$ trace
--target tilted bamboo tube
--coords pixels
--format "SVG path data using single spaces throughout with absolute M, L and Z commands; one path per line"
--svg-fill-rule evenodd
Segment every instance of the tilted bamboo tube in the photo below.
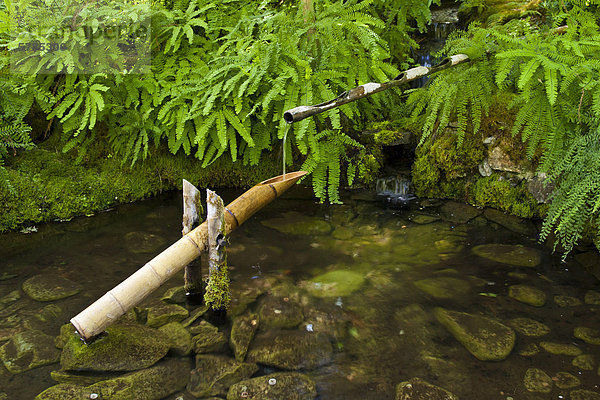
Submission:
M 284 120 L 289 123 L 297 122 L 311 116 L 369 96 L 382 91 L 405 84 L 430 74 L 461 64 L 470 60 L 468 56 L 464 54 L 458 54 L 444 59 L 436 65 L 431 67 L 420 66 L 406 70 L 390 81 L 383 83 L 366 83 L 343 93 L 336 98 L 326 102 L 311 106 L 299 106 L 284 112 Z
M 204 222 L 158 255 L 129 277 L 69 321 L 86 342 L 101 333 L 121 316 L 138 304 L 147 296 L 205 251 L 207 243 L 207 223 Z M 263 207 L 275 199 L 297 182 L 297 181 L 308 172 L 302 171 L 286 173 L 285 178 L 278 176 L 262 182 L 256 185 L 237 198 L 225 208 L 225 216 L 226 232 L 230 233 Z

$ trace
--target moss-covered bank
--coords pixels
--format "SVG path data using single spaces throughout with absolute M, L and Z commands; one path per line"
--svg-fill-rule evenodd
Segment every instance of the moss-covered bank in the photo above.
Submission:
M 36 223 L 55 220 L 67 220 L 75 216 L 88 215 L 118 204 L 144 199 L 164 191 L 181 188 L 183 178 L 200 187 L 244 187 L 281 173 L 281 164 L 273 157 L 264 157 L 258 166 L 250 166 L 222 157 L 207 168 L 202 168 L 201 163 L 193 157 L 180 154 L 173 155 L 163 149 L 153 150 L 145 161 L 139 161 L 132 167 L 122 164 L 119 158 L 100 150 L 79 164 L 75 163 L 75 154 L 62 154 L 61 145 L 48 141 L 7 161 L 4 172 L 9 184 L 4 179 L 0 179 L 0 231 L 5 231 Z

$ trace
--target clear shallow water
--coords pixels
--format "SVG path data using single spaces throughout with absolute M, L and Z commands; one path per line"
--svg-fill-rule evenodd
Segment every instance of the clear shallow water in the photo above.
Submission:
M 552 298 L 557 295 L 568 295 L 583 300 L 587 290 L 599 290 L 598 281 L 575 262 L 563 263 L 533 238 L 516 234 L 480 216 L 463 225 L 439 220 L 423 225 L 411 222 L 417 214 L 440 215 L 436 207 L 421 208 L 417 201 L 410 210 L 389 210 L 364 192 L 348 195 L 344 205 L 329 207 L 312 203 L 300 188 L 295 189 L 260 212 L 230 236 L 229 259 L 233 284 L 259 282 L 269 279 L 293 283 L 291 291 L 307 289 L 313 294 L 330 289 L 327 285 L 316 287 L 309 279 L 333 270 L 350 271 L 365 277 L 360 289 L 349 295 L 314 298 L 317 307 L 341 307 L 345 320 L 346 336 L 337 342 L 333 362 L 309 373 L 317 382 L 320 399 L 393 399 L 396 384 L 417 377 L 450 390 L 462 399 L 550 399 L 569 398 L 570 390 L 554 387 L 550 393 L 529 393 L 522 383 L 526 370 L 531 367 L 541 368 L 552 377 L 559 372 L 569 372 L 582 382 L 577 388 L 600 392 L 598 369 L 600 346 L 589 345 L 573 337 L 573 330 L 577 325 L 600 329 L 599 306 L 586 305 L 559 307 Z M 0 281 L 0 297 L 16 289 L 29 277 L 44 272 L 65 276 L 86 288 L 76 296 L 52 302 L 60 308 L 55 317 L 42 321 L 36 316 L 47 303 L 34 302 L 21 292 L 20 307 L 11 321 L 41 330 L 52 336 L 58 335 L 60 326 L 152 258 L 155 253 L 134 253 L 125 238 L 129 232 L 148 232 L 163 238 L 165 247 L 180 237 L 181 199 L 177 194 L 168 194 L 156 199 L 126 206 L 88 218 L 40 226 L 34 235 L 12 234 L 0 236 L 0 273 L 18 274 L 15 278 Z M 503 322 L 519 317 L 531 318 L 547 325 L 551 332 L 540 338 L 518 335 L 515 348 L 506 360 L 495 362 L 477 360 L 434 318 L 433 311 L 436 307 L 488 316 Z M 48 373 L 60 367 L 54 364 L 16 375 L 0 370 L 0 390 L 11 399 L 29 399 L 54 383 Z M 540 250 L 542 262 L 537 268 L 516 267 L 482 258 L 472 253 L 473 246 L 490 243 L 519 244 Z M 534 356 L 518 355 L 532 344 L 538 345 L 541 341 L 571 343 L 595 358 L 594 370 L 585 371 L 571 365 L 573 356 L 553 355 L 542 350 Z M 325 235 L 287 235 L 261 223 L 279 217 L 284 221 L 326 221 L 337 230 Z M 466 289 L 445 298 L 437 298 L 419 289 L 415 283 L 431 277 L 456 278 L 466 283 Z M 531 307 L 508 297 L 508 285 L 525 284 L 542 290 L 548 299 L 544 307 Z M 220 191 L 226 202 L 235 198 L 237 193 Z M 165 287 L 181 285 L 182 277 L 177 275 Z M 1 324 L 9 325 L 7 316 Z

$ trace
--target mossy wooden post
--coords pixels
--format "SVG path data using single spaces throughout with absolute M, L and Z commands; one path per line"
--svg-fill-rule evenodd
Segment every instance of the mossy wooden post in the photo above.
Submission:
M 202 211 L 200 191 L 184 178 L 183 183 L 183 210 L 182 235 L 185 236 L 199 225 L 200 221 L 200 215 Z M 201 265 L 200 260 L 198 259 L 185 266 L 184 275 L 184 286 L 187 298 L 193 302 L 201 302 L 203 293 Z
M 207 189 L 207 214 L 208 236 L 209 275 L 205 295 L 205 303 L 211 307 L 214 311 L 221 312 L 225 312 L 229 305 L 230 300 L 229 285 L 229 280 L 226 259 L 226 229 L 223 200 L 214 192 Z

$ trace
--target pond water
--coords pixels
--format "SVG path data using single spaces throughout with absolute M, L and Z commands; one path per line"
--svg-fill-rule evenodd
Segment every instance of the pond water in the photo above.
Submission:
M 465 399 L 597 399 L 600 394 L 600 341 L 593 345 L 600 328 L 598 281 L 573 260 L 566 263 L 536 242 L 536 225 L 530 221 L 520 221 L 489 210 L 479 210 L 454 203 L 415 200 L 407 210 L 388 209 L 369 192 L 346 193 L 343 206 L 316 205 L 299 186 L 265 208 L 230 235 L 229 260 L 236 314 L 245 310 L 239 288 L 262 287 L 256 300 L 250 299 L 248 309 L 258 313 L 271 296 L 299 306 L 301 322 L 294 328 L 284 328 L 282 332 L 325 332 L 334 352 L 317 360 L 315 369 L 301 370 L 316 382 L 319 399 L 395 399 L 397 384 L 417 377 Z M 180 237 L 181 197 L 173 192 L 148 201 L 127 205 L 87 218 L 38 226 L 38 233 L 0 235 L 0 344 L 19 331 L 37 330 L 56 337 L 63 324 Z M 55 384 L 49 373 L 61 367 L 56 362 L 16 374 L 0 369 L 0 399 L 29 399 Z M 77 294 L 60 300 L 43 302 L 32 300 L 21 288 L 23 282 L 38 274 L 70 279 L 83 289 Z M 462 345 L 457 339 L 457 330 L 475 331 L 476 341 L 487 336 L 488 344 Z M 591 328 L 585 341 L 575 337 L 574 329 L 580 327 Z M 281 370 L 261 363 L 256 376 Z M 165 288 L 182 285 L 182 272 L 166 284 Z M 227 203 L 239 193 L 220 191 Z M 503 359 L 481 361 L 471 353 Z M 196 398 L 181 391 L 168 398 Z M 537 379 L 525 381 L 525 377 L 533 374 L 538 367 Z M 228 334 L 230 322 L 218 328 Z M 166 291 L 161 287 L 153 298 L 158 298 Z M 506 345 L 512 333 L 515 344 Z

